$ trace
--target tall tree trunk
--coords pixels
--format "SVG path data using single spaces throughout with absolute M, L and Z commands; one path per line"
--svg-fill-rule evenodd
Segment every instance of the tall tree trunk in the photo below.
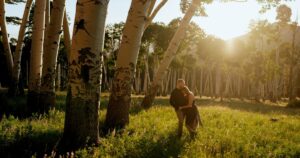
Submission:
M 50 15 L 50 9 L 52 11 L 50 7 L 50 0 L 45 0 L 46 2 L 45 18 L 45 34 L 46 34 L 49 24 L 50 26 L 50 22 L 51 18 L 50 20 L 51 13 Z
M 58 91 L 62 90 L 61 89 L 61 64 L 59 63 L 57 64 L 56 73 L 55 86 L 55 90 Z
M 8 71 L 8 77 L 10 81 L 12 77 L 13 63 L 13 59 L 10 47 L 8 35 L 7 30 L 6 24 L 5 7 L 5 0 L 0 0 L 0 23 L 2 36 L 2 40 L 4 49 L 4 53 L 6 58 L 6 63 Z
M 71 42 L 70 33 L 68 19 L 66 11 L 66 8 L 64 12 L 63 27 L 63 33 L 64 41 L 64 45 L 66 49 L 67 54 L 67 58 L 69 59 L 71 47 Z
M 89 0 L 77 0 L 76 12 L 72 42 L 72 46 L 69 61 L 69 72 L 68 91 L 66 103 L 66 110 L 64 130 L 63 137 L 60 144 L 61 151 L 69 151 L 85 145 L 95 144 L 96 146 L 99 142 L 99 118 L 100 98 L 101 88 L 100 90 L 101 80 L 100 75 L 102 70 L 101 65 L 103 61 L 102 53 L 104 46 L 105 24 L 108 4 L 109 0 L 100 0 L 93 2 Z
M 212 71 L 210 71 L 209 76 L 209 85 L 210 89 L 209 87 L 210 95 L 211 99 L 213 96 L 214 91 L 213 86 L 213 80 L 212 75 Z
M 229 97 L 230 89 L 230 74 L 229 71 L 226 78 L 225 90 L 224 94 L 225 92 L 225 97 Z
M 39 94 L 41 82 L 42 65 L 42 61 L 43 47 L 44 42 L 45 20 L 45 15 L 46 1 L 44 0 L 36 0 L 35 7 L 33 22 L 32 44 L 31 49 L 30 61 L 29 80 L 28 91 L 27 104 L 29 112 L 29 113 L 36 112 L 40 112 L 39 109 Z
M 166 51 L 163 59 L 155 75 L 155 77 L 147 93 L 142 102 L 142 107 L 146 108 L 150 108 L 154 100 L 156 94 L 165 75 L 166 71 L 175 55 L 181 42 L 184 37 L 185 32 L 188 25 L 195 12 L 197 7 L 200 6 L 200 0 L 193 0 L 192 3 L 183 18 L 179 26 L 168 47 Z
M 167 79 L 165 84 L 164 93 L 165 97 L 169 92 L 169 85 L 171 81 L 172 69 L 169 69 L 168 76 L 167 74 Z
M 273 90 L 272 94 L 272 98 L 270 99 L 274 102 L 278 102 L 277 101 L 279 97 L 279 73 L 277 72 L 275 72 L 275 80 L 273 85 L 275 85 L 272 87 L 275 87 L 271 90 Z M 278 68 L 279 69 L 280 69 L 279 56 L 279 54 L 280 52 L 278 48 L 276 50 L 276 60 L 275 58 L 276 65 Z
M 221 93 L 221 73 L 220 66 L 221 65 L 217 64 L 216 69 L 216 73 L 215 88 L 215 96 L 216 98 L 220 97 Z
M 143 90 L 144 94 L 146 94 L 148 87 L 148 85 L 150 81 L 149 77 L 150 78 L 149 74 L 148 59 L 148 55 L 147 53 L 144 57 L 145 67 L 144 75 Z
M 296 24 L 293 29 L 293 35 L 291 48 L 290 55 L 291 55 L 289 63 L 289 69 L 288 86 L 288 94 L 289 102 L 294 101 L 296 97 L 294 93 L 295 84 L 294 83 L 294 68 L 297 63 L 295 59 L 295 42 L 297 30 L 298 26 Z
M 136 71 L 135 84 L 135 91 L 137 95 L 140 94 L 140 88 L 141 84 L 140 86 L 141 71 L 139 67 Z
M 204 92 L 205 96 L 209 96 L 209 71 L 211 70 L 207 70 L 206 77 L 204 85 Z
M 242 79 L 240 74 L 238 74 L 238 82 L 236 83 L 237 85 L 237 96 L 240 100 L 242 98 L 241 91 L 242 91 L 241 87 L 242 89 Z
M 191 72 L 191 89 L 194 93 L 195 95 L 196 93 L 196 68 L 193 68 Z
M 47 28 L 47 31 L 45 35 L 45 39 L 44 48 L 46 48 L 44 51 L 43 58 L 42 79 L 41 83 L 40 98 L 40 103 L 39 103 L 42 111 L 47 113 L 50 108 L 55 106 L 55 86 L 56 70 L 57 58 L 59 49 L 60 39 L 62 31 L 63 18 L 64 14 L 65 6 L 65 0 L 53 0 L 53 7 L 52 9 L 50 22 Z
M 25 7 L 19 32 L 18 37 L 18 39 L 14 56 L 14 61 L 13 68 L 12 79 L 11 84 L 9 88 L 9 95 L 12 96 L 16 96 L 17 94 L 18 85 L 20 77 L 21 67 L 21 63 L 22 51 L 26 27 L 29 17 L 29 14 L 32 3 L 33 0 L 27 0 Z
M 200 99 L 203 95 L 203 66 L 200 71 L 200 85 L 199 89 L 200 89 L 199 91 L 200 95 L 199 93 Z
M 131 88 L 134 76 L 134 72 L 137 60 L 140 47 L 141 40 L 143 33 L 146 21 L 147 11 L 150 5 L 150 1 L 132 0 L 130 8 L 127 19 L 125 24 L 120 47 L 117 58 L 115 75 L 112 84 L 112 88 L 110 97 L 107 109 L 107 113 L 105 123 L 107 130 L 111 130 L 117 128 L 122 128 L 129 123 L 129 110 L 131 99 Z

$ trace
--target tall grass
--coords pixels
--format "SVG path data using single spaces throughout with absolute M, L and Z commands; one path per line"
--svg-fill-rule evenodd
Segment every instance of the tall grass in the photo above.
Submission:
M 188 132 L 184 128 L 184 136 L 180 139 L 176 138 L 177 120 L 174 110 L 168 104 L 168 98 L 158 98 L 155 102 L 155 106 L 146 112 L 139 107 L 140 98 L 133 98 L 130 119 L 130 123 L 122 133 L 113 134 L 101 137 L 100 146 L 87 147 L 74 152 L 75 156 L 80 157 L 189 157 L 300 157 L 300 109 L 291 109 L 272 104 L 257 104 L 249 102 L 243 102 L 235 100 L 224 102 L 209 100 L 197 100 L 198 105 L 203 121 L 204 127 L 198 129 L 198 134 L 195 140 L 189 138 Z M 63 129 L 64 117 L 64 105 L 65 93 L 60 93 L 57 98 L 58 107 L 50 112 L 49 115 L 37 116 L 29 118 L 21 119 L 11 116 L 4 116 L 0 124 L 0 157 L 28 157 L 33 156 L 40 157 L 47 153 L 49 157 L 61 137 Z M 100 113 L 100 125 L 103 125 L 106 111 L 107 97 L 103 98 Z

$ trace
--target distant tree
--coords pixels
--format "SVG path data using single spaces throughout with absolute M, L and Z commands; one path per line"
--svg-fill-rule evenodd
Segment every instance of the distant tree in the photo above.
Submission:
M 276 19 L 277 20 L 281 23 L 287 23 L 291 21 L 291 19 L 290 19 L 292 14 L 291 10 L 292 9 L 287 6 L 288 5 L 283 4 L 279 6 L 278 6 L 276 10 L 277 14 Z
M 177 30 L 169 44 L 169 45 L 165 53 L 164 52 L 164 57 L 160 64 L 158 69 L 152 82 L 150 88 L 147 92 L 147 93 L 142 102 L 142 107 L 147 108 L 149 108 L 152 104 L 156 95 L 157 91 L 158 91 L 163 79 L 166 72 L 179 47 L 181 42 L 184 37 L 186 29 L 189 24 L 191 19 L 194 15 L 197 10 L 201 5 L 200 6 L 201 2 L 200 0 L 193 0 L 192 2 L 188 1 L 184 2 L 189 4 L 190 2 L 189 7 L 180 23 L 180 24 Z

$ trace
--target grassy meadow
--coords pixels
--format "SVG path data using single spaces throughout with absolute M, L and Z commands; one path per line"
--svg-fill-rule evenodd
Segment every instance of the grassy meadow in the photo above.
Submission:
M 202 119 L 204 126 L 198 129 L 198 134 L 195 140 L 191 140 L 186 129 L 181 139 L 176 138 L 177 126 L 177 120 L 176 115 L 173 109 L 168 103 L 168 97 L 163 97 L 157 98 L 153 107 L 147 111 L 142 110 L 139 106 L 140 96 L 134 96 L 130 114 L 130 123 L 123 132 L 112 135 L 105 136 L 101 134 L 101 141 L 99 146 L 88 147 L 69 153 L 70 156 L 83 157 L 131 157 L 129 158 L 141 157 L 230 157 L 300 157 L 300 109 L 288 108 L 284 107 L 284 103 L 277 104 L 267 103 L 253 103 L 249 101 L 227 100 L 220 102 L 216 100 L 202 99 L 197 98 L 197 103 Z M 35 116 L 28 118 L 19 118 L 15 116 L 2 116 L 0 124 L 0 157 L 41 157 L 46 155 L 50 157 L 55 155 L 55 148 L 60 138 L 63 131 L 64 119 L 64 107 L 65 93 L 58 93 L 57 100 L 58 106 L 47 115 L 41 116 Z M 102 98 L 102 104 L 100 112 L 100 126 L 103 126 L 106 110 L 107 98 L 107 93 Z M 16 111 L 22 109 L 22 105 L 26 103 L 25 98 L 17 98 L 19 107 L 14 107 Z M 12 106 L 16 106 L 14 99 L 5 101 Z

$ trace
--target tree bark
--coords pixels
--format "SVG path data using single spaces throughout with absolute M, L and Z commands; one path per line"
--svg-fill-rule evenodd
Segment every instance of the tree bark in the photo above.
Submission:
M 42 62 L 43 46 L 44 42 L 45 20 L 45 12 L 46 4 L 45 0 L 36 0 L 35 7 L 33 22 L 32 44 L 31 48 L 30 63 L 29 79 L 28 92 L 27 102 L 29 113 L 29 114 L 35 112 L 40 112 L 39 109 L 39 94 L 41 82 Z
M 136 71 L 135 84 L 135 93 L 136 95 L 140 94 L 140 88 L 141 84 L 140 86 L 141 71 L 139 67 Z
M 161 62 L 157 71 L 154 79 L 147 93 L 142 102 L 142 107 L 146 108 L 146 109 L 150 108 L 154 100 L 156 94 L 165 75 L 166 71 L 168 68 L 177 51 L 180 44 L 180 43 L 184 37 L 185 32 L 187 27 L 197 8 L 197 6 L 199 6 L 201 1 L 199 0 L 193 0 L 191 5 L 184 16 L 179 26 L 168 47 L 166 51 L 163 59 Z
M 149 82 L 150 83 L 149 69 L 148 60 L 148 55 L 147 53 L 144 57 L 145 67 L 144 76 L 143 89 L 143 93 L 146 94 L 148 87 Z
M 65 8 L 64 14 L 63 25 L 64 45 L 66 49 L 67 54 L 67 58 L 69 59 L 71 47 L 71 42 L 70 33 L 68 19 L 66 11 L 66 10 Z
M 154 18 L 162 7 L 165 5 L 168 0 L 162 0 L 157 6 L 154 10 L 153 9 L 153 8 L 155 4 L 156 0 L 152 0 L 153 3 L 151 4 L 149 8 L 148 13 L 147 21 L 144 27 L 144 30 L 146 30 L 146 29 L 152 22 Z M 153 11 L 152 13 L 152 9 Z
M 52 11 L 50 8 L 50 0 L 46 0 L 46 4 L 45 17 L 45 35 L 48 29 L 48 27 L 50 23 L 50 18 L 51 14 L 50 13 L 50 9 Z
M 218 63 L 216 66 L 216 79 L 215 84 L 216 82 L 215 87 L 215 97 L 218 98 L 221 96 L 221 73 L 220 66 Z
M 122 37 L 122 41 L 120 47 L 117 58 L 116 67 L 114 78 L 112 84 L 112 88 L 107 110 L 107 113 L 105 122 L 105 126 L 107 130 L 117 129 L 124 128 L 129 122 L 129 110 L 131 99 L 131 88 L 134 76 L 134 72 L 137 60 L 140 47 L 141 39 L 143 34 L 144 28 L 146 21 L 147 11 L 150 5 L 150 1 L 132 0 L 132 1 L 128 15 L 125 25 Z
M 10 96 L 16 96 L 17 94 L 18 85 L 20 77 L 21 67 L 21 61 L 24 36 L 25 36 L 26 26 L 27 23 L 29 18 L 29 14 L 33 0 L 27 0 L 25 7 L 19 32 L 18 39 L 14 56 L 14 61 L 12 75 L 12 79 L 11 84 L 8 91 Z
M 7 30 L 6 24 L 5 7 L 5 0 L 1 0 L 0 3 L 0 23 L 2 36 L 2 40 L 4 49 L 4 54 L 6 59 L 6 63 L 8 71 L 8 77 L 10 81 L 12 77 L 13 63 L 13 59 L 10 47 L 8 35 Z
M 200 71 L 200 76 L 201 74 L 200 79 L 200 86 L 199 89 L 200 87 L 199 93 L 200 99 L 203 95 L 203 66 Z
M 72 46 L 69 61 L 69 69 L 68 92 L 66 104 L 66 111 L 64 131 L 62 139 L 59 146 L 62 151 L 70 151 L 83 146 L 92 144 L 97 145 L 99 142 L 99 121 L 100 95 L 101 91 L 100 87 L 102 79 L 100 75 L 102 70 L 101 66 L 103 61 L 102 54 L 104 47 L 105 24 L 108 4 L 108 0 L 91 1 L 89 0 L 77 0 L 76 12 L 72 42 Z
M 47 28 L 47 31 L 45 35 L 45 39 L 44 48 L 46 48 L 44 51 L 43 58 L 42 79 L 41 83 L 40 98 L 40 102 L 41 110 L 46 113 L 50 110 L 49 109 L 54 107 L 55 105 L 55 84 L 56 72 L 57 58 L 59 49 L 60 39 L 62 31 L 63 18 L 64 14 L 65 6 L 65 0 L 53 0 L 53 6 L 50 19 L 50 22 Z
M 295 59 L 295 51 L 296 53 L 295 46 L 295 42 L 297 30 L 297 27 L 298 29 L 297 25 L 293 26 L 292 24 L 293 30 L 293 35 L 290 54 L 291 55 L 289 63 L 289 69 L 288 86 L 288 94 L 289 102 L 290 102 L 296 99 L 296 96 L 294 92 L 295 92 L 294 90 L 295 86 L 294 81 L 294 68 L 297 63 Z
M 273 85 L 274 85 L 272 90 L 273 92 L 272 91 L 271 101 L 276 102 L 277 102 L 277 101 L 279 97 L 279 73 L 277 72 L 275 72 L 275 80 Z M 279 56 L 280 55 L 279 52 L 280 54 L 279 48 L 276 48 L 276 56 L 275 61 L 276 65 L 278 68 L 279 69 L 280 69 Z
M 55 90 L 58 91 L 62 90 L 61 89 L 61 64 L 59 63 L 57 64 L 56 73 L 55 86 Z

